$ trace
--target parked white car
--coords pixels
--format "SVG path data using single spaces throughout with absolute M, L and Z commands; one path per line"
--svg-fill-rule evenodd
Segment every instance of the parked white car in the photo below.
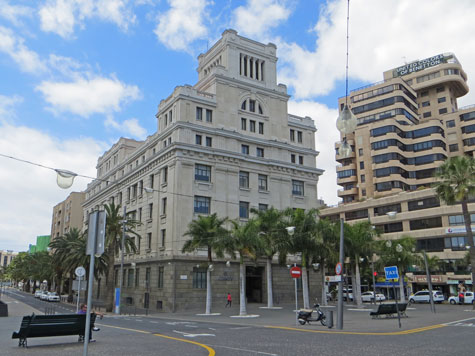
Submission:
M 475 303 L 474 298 L 474 292 L 465 292 L 464 295 L 464 304 L 473 304 Z M 458 295 L 456 296 L 450 296 L 448 300 L 450 304 L 457 304 L 459 303 L 459 299 Z
M 50 302 L 59 302 L 60 300 L 60 299 L 59 295 L 55 292 L 49 292 L 47 295 L 47 300 Z
M 44 291 L 42 291 L 38 289 L 35 291 L 34 297 L 36 298 L 40 298 L 40 297 L 43 292 Z
M 374 296 L 374 292 L 373 291 L 370 291 L 362 293 L 361 298 L 363 302 L 373 302 L 375 298 Z M 382 301 L 386 300 L 386 298 L 383 294 L 379 293 L 376 293 L 376 301 Z
M 427 289 L 422 291 L 416 292 L 417 293 L 413 294 L 409 297 L 409 301 L 412 303 L 418 303 L 416 302 L 423 303 L 429 303 L 430 301 L 430 293 Z M 442 303 L 445 299 L 443 295 L 440 291 L 432 291 L 433 295 L 433 301 L 436 303 Z
M 351 301 L 353 301 L 353 294 L 352 289 L 348 289 L 348 293 L 344 287 L 343 292 L 343 299 L 345 302 L 348 298 Z
M 48 294 L 48 292 L 44 291 L 40 294 L 40 297 L 39 295 L 40 300 L 47 300 Z

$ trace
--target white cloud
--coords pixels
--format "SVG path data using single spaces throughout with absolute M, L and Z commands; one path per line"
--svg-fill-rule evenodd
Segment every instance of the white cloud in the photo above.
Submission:
M 167 0 L 171 7 L 168 11 L 159 16 L 158 23 L 154 32 L 158 38 L 165 46 L 174 50 L 182 50 L 187 51 L 190 43 L 197 39 L 204 38 L 208 35 L 207 29 L 203 23 L 203 18 L 205 15 L 205 8 L 208 4 L 208 0 Z
M 475 2 L 467 0 L 461 1 L 440 0 L 436 1 L 428 0 L 413 1 L 409 0 L 367 0 L 350 2 L 350 30 L 349 73 L 351 77 L 371 82 L 382 80 L 383 71 L 399 66 L 406 61 L 411 61 L 446 52 L 454 52 L 468 73 L 475 73 L 475 63 L 473 59 L 473 48 L 475 48 L 475 23 L 472 18 L 475 8 Z M 344 80 L 345 68 L 346 33 L 346 0 L 331 1 L 322 9 L 318 23 L 313 28 L 317 36 L 314 49 L 306 49 L 295 43 L 278 43 L 279 55 L 282 66 L 278 79 L 294 87 L 296 98 L 305 98 L 326 94 L 334 88 L 335 80 Z M 474 103 L 475 95 L 470 95 L 461 100 Z
M 317 168 L 325 170 L 318 183 L 318 196 L 324 199 L 327 204 L 332 205 L 337 204 L 338 200 L 336 192 L 338 188 L 336 181 L 335 154 L 334 146 L 335 142 L 339 141 L 339 135 L 335 125 L 338 114 L 337 109 L 331 109 L 324 105 L 313 101 L 289 101 L 288 106 L 289 113 L 301 116 L 309 116 L 314 120 L 317 131 L 315 135 L 316 149 L 320 153 L 317 157 Z
M 246 5 L 237 7 L 234 11 L 234 17 L 233 24 L 238 32 L 254 39 L 262 39 L 266 37 L 270 29 L 278 26 L 280 22 L 286 21 L 291 12 L 290 8 L 286 7 L 288 1 L 282 0 L 248 0 Z
M 6 122 L 6 120 L 14 116 L 14 106 L 19 103 L 23 101 L 23 98 L 18 96 L 8 97 L 10 96 L 5 96 L 0 94 L 0 122 Z
M 23 38 L 16 36 L 10 29 L 0 26 L 0 52 L 3 52 L 10 56 L 19 66 L 22 71 L 37 74 L 46 70 L 46 66 L 40 59 L 37 53 L 28 49 L 24 44 Z
M 146 129 L 141 126 L 136 118 L 125 120 L 121 123 L 119 123 L 109 116 L 105 122 L 105 127 L 110 127 L 126 135 L 126 136 L 142 140 L 146 138 L 147 133 Z
M 0 209 L 0 249 L 27 250 L 29 242 L 35 244 L 37 235 L 51 234 L 51 216 L 53 206 L 65 199 L 71 191 L 82 191 L 90 181 L 80 177 L 76 178 L 73 187 L 67 190 L 60 189 L 56 184 L 56 175 L 54 171 L 5 158 L 0 156 L 1 167 L 0 174 L 0 182 L 2 202 L 8 209 Z M 70 170 L 83 175 L 95 177 L 95 166 L 98 158 L 107 147 L 102 143 L 89 138 L 83 138 L 61 141 L 43 132 L 22 126 L 14 126 L 0 122 L 0 153 L 39 163 L 50 167 Z
M 51 105 L 50 108 L 54 113 L 69 112 L 79 115 L 83 117 L 88 117 L 93 114 L 106 114 L 112 111 L 116 112 L 120 110 L 122 105 L 127 102 L 132 100 L 136 100 L 140 98 L 140 91 L 138 87 L 134 85 L 128 85 L 113 77 L 109 78 L 102 77 L 88 78 L 81 77 L 71 82 L 60 82 L 44 81 L 35 89 L 42 93 L 46 101 Z
M 132 10 L 132 6 L 129 0 L 48 0 L 46 4 L 40 8 L 39 12 L 41 23 L 41 27 L 43 31 L 56 33 L 62 37 L 67 38 L 73 35 L 76 27 L 85 27 L 84 22 L 88 19 L 96 18 L 107 22 L 111 22 L 117 25 L 122 31 L 127 31 L 130 25 L 135 23 L 136 17 Z
M 19 25 L 21 21 L 20 20 L 21 17 L 31 17 L 32 13 L 33 13 L 33 9 L 26 6 L 18 5 L 11 5 L 8 1 L 4 0 L 0 0 L 0 17 L 5 19 L 16 25 Z

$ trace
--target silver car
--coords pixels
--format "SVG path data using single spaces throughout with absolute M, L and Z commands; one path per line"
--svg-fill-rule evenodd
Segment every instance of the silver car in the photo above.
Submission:
M 374 301 L 375 297 L 374 298 L 374 293 L 373 291 L 370 291 L 362 293 L 361 298 L 363 302 L 370 302 Z M 379 293 L 376 293 L 376 301 L 382 301 L 386 300 L 386 298 L 383 294 Z
M 424 290 L 415 293 L 410 296 L 409 301 L 412 303 L 429 303 L 430 301 L 430 293 L 428 290 Z M 443 294 L 439 291 L 432 291 L 433 295 L 433 301 L 436 303 L 442 303 L 445 299 Z

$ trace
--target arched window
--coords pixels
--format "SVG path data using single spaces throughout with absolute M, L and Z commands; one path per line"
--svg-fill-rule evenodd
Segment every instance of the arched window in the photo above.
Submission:
M 252 99 L 247 98 L 249 99 L 245 99 L 241 104 L 241 110 L 249 111 L 254 113 L 258 113 L 260 115 L 264 115 L 263 109 L 262 105 L 256 100 Z

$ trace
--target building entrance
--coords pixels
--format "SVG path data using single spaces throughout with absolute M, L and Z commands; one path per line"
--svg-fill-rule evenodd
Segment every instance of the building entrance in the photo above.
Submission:
M 264 267 L 246 266 L 246 298 L 249 303 L 262 303 L 262 278 L 264 270 Z

